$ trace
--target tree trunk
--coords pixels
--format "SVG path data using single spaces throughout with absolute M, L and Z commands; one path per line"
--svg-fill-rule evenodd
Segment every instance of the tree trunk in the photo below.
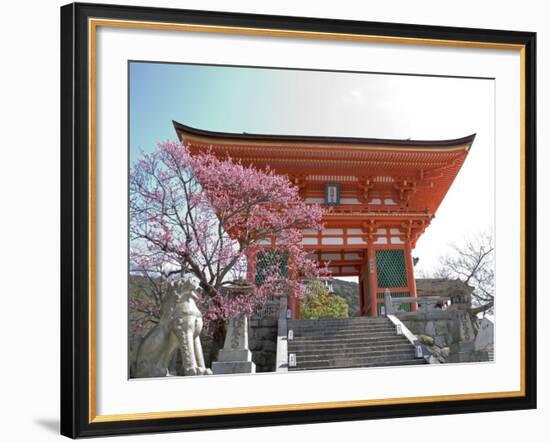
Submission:
M 477 316 L 477 314 L 484 312 L 488 310 L 493 307 L 494 303 L 494 301 L 490 301 L 490 302 L 481 306 L 474 308 L 472 308 L 470 313 L 471 313 L 472 316 Z
M 226 325 L 224 321 L 220 320 L 210 324 L 210 332 L 208 338 L 208 344 L 209 344 L 207 349 L 203 348 L 205 351 L 205 362 L 207 367 L 211 367 L 213 361 L 217 360 L 218 352 L 223 348 L 226 334 Z

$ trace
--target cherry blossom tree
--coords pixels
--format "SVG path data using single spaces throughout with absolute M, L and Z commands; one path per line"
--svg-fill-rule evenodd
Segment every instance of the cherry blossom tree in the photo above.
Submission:
M 298 189 L 286 177 L 275 174 L 271 169 L 259 170 L 228 158 L 218 158 L 209 152 L 191 154 L 187 145 L 177 142 L 164 142 L 153 152 L 144 154 L 133 165 L 130 176 L 130 246 L 131 273 L 148 278 L 154 292 L 148 302 L 136 297 L 130 307 L 146 312 L 135 317 L 147 316 L 147 312 L 158 311 L 170 279 L 189 273 L 198 279 L 202 292 L 200 305 L 206 325 L 251 312 L 268 295 L 282 295 L 290 290 L 300 298 L 305 289 L 299 277 L 318 277 L 323 271 L 309 258 L 302 246 L 302 229 L 320 229 L 323 210 L 320 206 L 306 204 L 299 196 Z M 230 295 L 222 288 L 231 281 L 246 278 L 247 256 L 253 256 L 268 239 L 275 239 L 276 249 L 287 255 L 288 271 L 281 275 L 278 266 L 264 271 L 264 283 L 258 287 L 250 281 L 249 287 L 238 296 Z M 139 329 L 140 320 L 135 320 L 134 329 Z
M 155 266 L 138 256 L 131 260 L 132 277 L 129 280 L 129 314 L 130 328 L 133 334 L 138 335 L 144 335 L 148 330 L 159 322 L 161 314 L 161 309 L 164 298 L 170 288 L 169 280 L 163 276 L 163 271 L 162 266 Z

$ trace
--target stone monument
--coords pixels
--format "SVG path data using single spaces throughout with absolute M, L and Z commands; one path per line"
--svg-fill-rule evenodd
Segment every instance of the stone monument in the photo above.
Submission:
M 256 367 L 252 359 L 252 353 L 249 348 L 248 339 L 248 319 L 246 315 L 241 316 L 228 320 L 227 326 L 227 330 L 223 348 L 219 351 L 217 361 L 212 362 L 212 370 L 214 374 L 256 373 Z M 237 296 L 245 290 L 252 289 L 243 281 L 237 281 L 223 289 L 229 291 L 229 296 Z

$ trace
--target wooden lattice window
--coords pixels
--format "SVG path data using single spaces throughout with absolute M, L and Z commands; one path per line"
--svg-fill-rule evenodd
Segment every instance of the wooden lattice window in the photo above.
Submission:
M 264 283 L 267 276 L 274 273 L 286 277 L 288 276 L 288 253 L 285 251 L 270 249 L 271 250 L 261 251 L 256 255 L 256 284 L 261 285 Z
M 407 278 L 405 262 L 404 250 L 394 249 L 381 249 L 376 251 L 376 260 L 377 280 L 378 288 L 390 288 L 407 287 Z

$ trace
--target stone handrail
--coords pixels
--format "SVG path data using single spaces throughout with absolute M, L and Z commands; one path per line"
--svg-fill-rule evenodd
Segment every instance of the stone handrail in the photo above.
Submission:
M 391 315 L 398 313 L 394 308 L 394 304 L 412 303 L 421 304 L 422 306 L 439 304 L 440 303 L 451 301 L 452 303 L 452 296 L 446 296 L 414 297 L 400 297 L 392 298 L 390 291 L 386 289 L 384 296 L 384 307 L 386 316 Z
M 275 372 L 284 372 L 288 371 L 288 327 L 287 323 L 288 319 L 288 301 L 287 297 L 281 297 L 280 302 L 277 339 L 276 358 L 276 363 Z
M 418 340 L 417 336 L 412 333 L 396 316 L 390 314 L 386 317 L 396 326 L 396 329 L 400 327 L 401 329 L 401 334 L 406 337 L 409 342 L 414 345 L 416 344 Z
M 403 322 L 394 315 L 391 314 L 386 316 L 395 326 L 398 333 L 406 337 L 410 344 L 415 347 L 415 356 L 418 358 L 422 358 L 425 352 L 423 346 L 420 342 L 417 336 L 410 331 Z

